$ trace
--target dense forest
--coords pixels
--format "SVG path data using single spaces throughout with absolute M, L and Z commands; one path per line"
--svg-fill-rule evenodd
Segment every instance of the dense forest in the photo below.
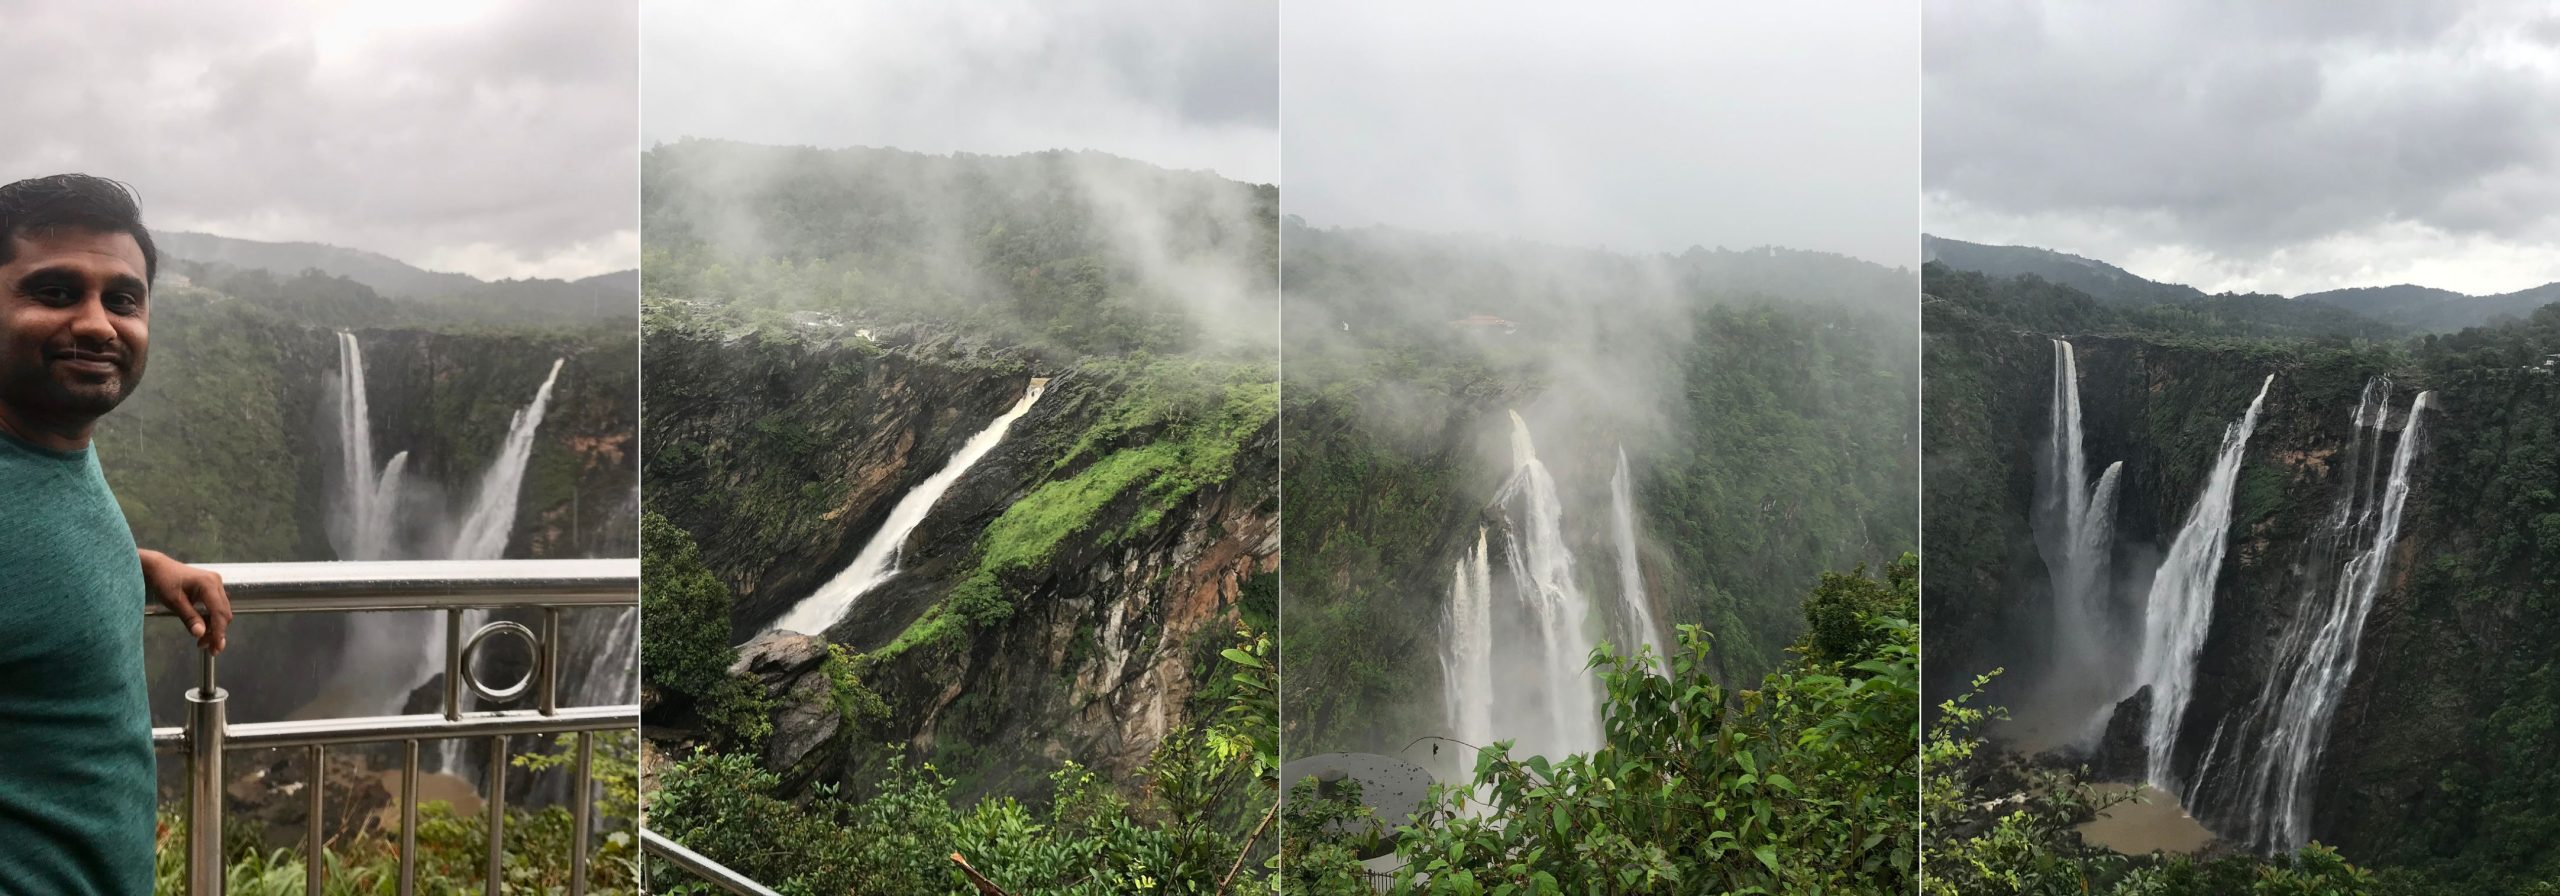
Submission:
M 2005 278 L 1933 263 L 1925 270 L 1928 691 L 1944 730 L 1932 741 L 1932 873 L 1998 886 L 1949 892 L 2264 892 L 2522 892 L 2560 877 L 2550 723 L 2559 702 L 2546 603 L 2560 585 L 2560 306 L 2547 306 L 2491 325 L 2412 335 L 2410 327 L 2296 300 L 2226 296 L 2114 301 L 2032 274 Z M 2120 747 L 2022 758 L 1997 716 L 2033 704 L 2058 669 L 2048 586 L 2032 530 L 2040 448 L 2049 437 L 2057 337 L 2075 347 L 2091 468 L 2123 461 L 2116 506 L 2115 594 L 2138 599 L 2207 475 L 2225 428 L 2263 387 L 2265 412 L 2241 457 L 2231 503 L 2231 550 L 2212 586 L 2214 607 L 2173 767 L 2196 773 L 2185 808 L 2225 842 L 2193 860 L 2128 859 L 2082 843 L 2076 829 L 2107 799 L 2081 781 L 2141 778 L 2138 754 L 2128 772 Z M 2232 775 L 2260 748 L 2244 739 L 2299 646 L 2280 638 L 2304 612 L 2300 597 L 2326 587 L 2322 534 L 2360 431 L 2359 393 L 2385 395 L 2397 427 L 2416 394 L 2429 394 L 2397 549 L 2389 552 L 2331 728 L 2312 748 L 2320 764 L 2307 785 L 2310 846 L 2297 853 L 2251 848 L 2253 809 Z M 2028 795 L 1992 812 L 1959 805 L 1942 787 Z

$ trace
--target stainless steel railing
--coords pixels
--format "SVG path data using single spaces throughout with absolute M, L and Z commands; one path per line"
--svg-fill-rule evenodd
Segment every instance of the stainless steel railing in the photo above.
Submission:
M 738 896 L 780 896 L 777 892 L 672 840 L 644 829 L 641 834 L 641 844 L 645 850 L 666 859 L 673 864 Z
M 185 725 L 154 730 L 155 746 L 183 751 L 188 761 L 189 792 L 186 872 L 189 896 L 221 896 L 226 876 L 222 847 L 223 753 L 232 749 L 300 747 L 309 752 L 306 892 L 319 894 L 325 881 L 322 787 L 329 746 L 394 742 L 403 745 L 399 894 L 416 893 L 416 831 L 420 745 L 427 740 L 486 738 L 491 747 L 486 800 L 488 848 L 485 893 L 500 893 L 504 853 L 506 737 L 521 734 L 575 734 L 571 894 L 582 896 L 587 886 L 592 799 L 590 770 L 595 732 L 638 729 L 638 705 L 559 707 L 560 625 L 564 611 L 577 608 L 638 606 L 639 561 L 633 559 L 226 564 L 207 566 L 221 574 L 235 614 L 426 610 L 446 612 L 442 713 L 232 724 L 226 719 L 227 691 L 217 685 L 215 657 L 203 654 Z M 478 679 L 470 660 L 489 639 L 504 636 L 525 640 L 536 658 L 523 680 L 498 688 Z M 473 609 L 540 609 L 541 632 L 508 620 L 484 623 L 466 634 L 464 612 Z M 537 709 L 464 711 L 462 695 L 466 689 L 486 700 L 504 703 L 538 687 Z M 147 614 L 168 615 L 167 609 L 152 605 Z

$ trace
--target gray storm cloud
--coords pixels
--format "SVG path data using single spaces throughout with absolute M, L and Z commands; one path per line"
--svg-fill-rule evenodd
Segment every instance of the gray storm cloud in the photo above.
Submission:
M 489 4 L 147 3 L 136 0 L 74 4 L 0 0 L 0 57 L 13 59 L 6 140 L 0 140 L 0 180 L 75 170 L 124 179 L 138 188 L 153 226 L 264 240 L 317 242 L 381 252 L 418 266 L 483 277 L 583 277 L 636 265 L 637 10 L 617 0 Z
M 2506 291 L 2549 282 L 2560 233 L 2560 117 L 2560 15 L 2547 5 L 2493 0 L 2456 4 L 2292 3 L 2236 7 L 2194 0 L 2140 5 L 2005 0 L 1927 5 L 1924 179 L 1929 231 L 1956 238 L 2038 244 L 2125 264 L 2138 273 L 2207 288 L 2297 292 L 2413 280 L 2470 292 Z

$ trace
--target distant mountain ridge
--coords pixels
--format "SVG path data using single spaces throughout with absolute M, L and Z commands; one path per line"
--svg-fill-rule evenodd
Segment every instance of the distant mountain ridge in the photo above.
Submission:
M 1939 262 L 1956 269 L 1973 271 L 2002 279 L 2031 274 L 2081 291 L 2104 304 L 2142 304 L 2191 301 L 2207 297 L 2205 293 L 2191 286 L 2152 281 L 2107 263 L 2066 253 L 2033 247 L 1978 244 L 1923 234 L 1923 260 Z
M 2107 263 L 2066 253 L 2034 247 L 1979 244 L 1923 234 L 1923 260 L 2004 279 L 2029 274 L 2082 291 L 2101 303 L 2115 305 L 2182 303 L 2217 298 L 2191 286 L 2149 280 Z M 2477 296 L 2433 287 L 2406 285 L 2329 290 L 2290 297 L 2292 301 L 2322 305 L 2416 332 L 2450 332 L 2527 314 L 2544 305 L 2560 301 L 2560 281 L 2511 293 Z
M 316 243 L 255 241 L 186 231 L 154 233 L 155 245 L 169 258 L 242 271 L 262 270 L 287 279 L 311 270 L 360 283 L 384 297 L 408 300 L 482 317 L 507 318 L 521 314 L 550 318 L 593 319 L 637 316 L 638 270 L 630 269 L 573 280 L 535 278 L 485 281 L 465 274 L 425 270 L 379 253 Z

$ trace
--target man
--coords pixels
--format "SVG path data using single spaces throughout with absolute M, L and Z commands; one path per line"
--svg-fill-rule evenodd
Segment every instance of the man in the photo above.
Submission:
M 97 421 L 132 393 L 146 367 L 151 286 L 157 257 L 132 192 L 117 182 L 81 175 L 59 175 L 0 186 L 0 893 L 141 895 L 153 888 L 156 785 L 142 647 L 144 594 L 172 608 L 204 650 L 220 651 L 231 613 L 218 576 L 137 547 L 89 443 Z

